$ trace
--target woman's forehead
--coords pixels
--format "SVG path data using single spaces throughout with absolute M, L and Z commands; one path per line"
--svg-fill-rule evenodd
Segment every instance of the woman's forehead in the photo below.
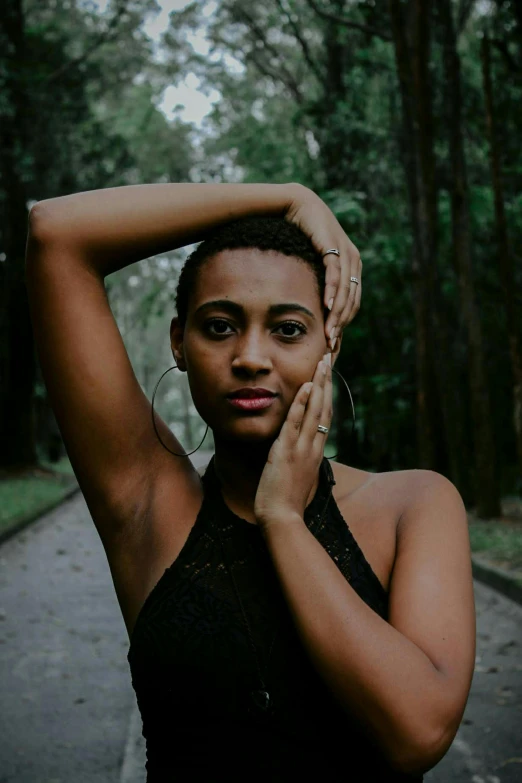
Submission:
M 312 300 L 318 296 L 316 275 L 310 265 L 303 260 L 274 251 L 264 251 L 252 248 L 223 251 L 207 260 L 199 271 L 195 294 L 197 298 L 207 297 L 209 291 L 216 300 L 225 296 L 237 299 L 238 295 L 263 298 L 268 297 L 273 299 L 277 294 L 277 298 L 288 299 L 288 295 L 293 294 L 292 302 L 298 293 Z

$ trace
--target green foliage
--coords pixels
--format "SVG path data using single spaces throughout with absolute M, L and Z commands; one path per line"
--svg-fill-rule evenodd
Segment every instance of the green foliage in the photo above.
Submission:
M 25 61 L 16 74 L 27 94 L 28 140 L 18 146 L 18 167 L 30 201 L 78 191 L 133 183 L 195 181 L 302 182 L 323 197 L 360 251 L 364 267 L 362 308 L 344 332 L 338 366 L 353 392 L 357 419 L 351 462 L 376 471 L 419 466 L 416 445 L 416 343 L 413 289 L 411 209 L 405 177 L 404 152 L 412 142 L 404 134 L 398 77 L 386 9 L 371 1 L 311 3 L 307 0 L 268 0 L 263 5 L 244 0 L 217 0 L 213 13 L 204 0 L 195 0 L 180 11 L 173 11 L 158 53 L 142 27 L 146 16 L 160 7 L 154 2 L 113 0 L 104 15 L 82 0 L 65 3 L 31 1 L 25 4 Z M 463 81 L 463 111 L 470 194 L 473 275 L 476 283 L 502 471 L 516 482 L 511 370 L 496 253 L 494 206 L 485 118 L 479 39 L 487 29 L 493 41 L 494 94 L 509 238 L 521 308 L 522 164 L 518 116 L 522 95 L 522 57 L 520 17 L 512 0 L 498 0 L 490 4 L 454 3 Z M 122 270 L 106 281 L 110 301 L 138 377 L 149 398 L 159 375 L 172 364 L 168 333 L 176 281 L 185 253 L 176 251 Z M 451 357 L 465 411 L 469 410 L 466 343 L 455 263 L 451 208 L 452 163 L 449 151 L 449 111 L 445 97 L 441 31 L 436 14 L 431 28 L 430 73 L 433 88 L 437 202 L 437 262 L 444 318 L 451 324 Z M 167 120 L 158 108 L 163 90 L 191 72 L 197 75 L 204 91 L 218 90 L 221 96 L 199 130 L 177 119 Z M 188 399 L 183 377 L 173 371 L 157 393 L 157 404 L 188 448 L 197 445 L 205 429 Z M 334 423 L 348 439 L 352 414 L 343 386 L 335 390 L 339 415 Z M 204 30 L 209 52 L 195 51 L 192 34 Z M 13 73 L 6 54 L 0 56 L 0 84 Z M 5 92 L 0 89 L 0 119 L 13 111 Z M 346 26 L 315 12 L 314 6 L 348 19 Z M 3 181 L 0 185 L 0 208 L 11 196 Z M 37 384 L 34 395 L 41 396 L 43 387 Z
M 500 524 L 496 521 L 489 521 L 473 520 L 469 527 L 471 551 L 477 554 L 487 553 L 488 561 L 496 563 L 500 566 L 515 570 L 522 571 L 522 526 L 520 522 L 512 526 Z
M 68 474 L 60 471 L 56 475 L 40 476 L 28 476 L 10 479 L 4 478 L 0 481 L 0 534 L 15 527 L 28 517 L 42 514 L 62 500 L 76 482 Z
M 319 192 L 361 252 L 364 267 L 362 308 L 355 321 L 345 330 L 338 367 L 350 383 L 356 403 L 359 446 L 356 461 L 374 470 L 417 466 L 415 438 L 416 380 L 411 221 L 401 152 L 411 141 L 403 136 L 398 82 L 392 44 L 364 31 L 365 26 L 390 34 L 390 23 L 385 13 L 377 12 L 375 3 L 329 4 L 330 10 L 363 28 L 344 26 L 317 14 L 308 0 L 273 0 L 255 8 L 245 0 L 221 1 L 209 21 L 202 16 L 206 3 L 194 3 L 174 17 L 164 44 L 173 70 L 192 68 L 207 87 L 220 90 L 221 99 L 207 119 L 202 137 L 204 159 L 197 169 L 204 180 L 237 178 L 243 181 L 299 181 Z M 481 32 L 490 24 L 500 42 L 506 37 L 510 59 L 521 63 L 511 3 L 499 3 L 497 10 L 471 5 L 453 8 L 459 27 L 464 88 L 463 105 L 470 184 L 473 261 L 489 366 L 496 381 L 493 395 L 499 446 L 507 464 L 515 460 L 508 356 L 498 274 L 495 263 L 494 214 L 479 49 Z M 449 115 L 445 99 L 442 42 L 436 14 L 433 20 L 430 70 L 433 82 L 435 151 L 436 155 L 439 224 L 438 265 L 445 317 L 454 327 L 451 358 L 464 381 L 459 393 L 466 395 L 465 366 L 467 351 L 454 258 L 450 196 Z M 508 74 L 508 58 L 499 52 L 495 60 L 498 111 L 503 144 L 506 187 L 505 195 L 515 263 L 518 258 L 520 224 L 520 148 L 516 124 L 521 78 L 517 69 Z M 210 46 L 208 55 L 197 54 L 187 41 L 187 32 L 204 27 Z M 349 432 L 349 421 L 343 420 L 340 425 Z

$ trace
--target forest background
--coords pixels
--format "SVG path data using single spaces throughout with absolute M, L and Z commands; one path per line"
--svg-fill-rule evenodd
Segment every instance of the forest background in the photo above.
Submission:
M 334 388 L 334 420 L 325 455 L 372 472 L 424 467 L 447 475 L 482 520 L 501 516 L 501 497 L 522 494 L 522 267 L 519 249 L 522 232 L 522 150 L 519 119 L 522 94 L 522 5 L 514 0 L 295 0 L 196 0 L 190 3 L 162 2 L 163 9 L 172 7 L 168 28 L 156 43 L 145 33 L 144 22 L 161 9 L 155 0 L 112 0 L 103 12 L 89 0 L 4 0 L 0 31 L 0 468 L 4 477 L 58 461 L 65 453 L 38 366 L 26 296 L 24 263 L 28 210 L 39 200 L 86 190 L 152 182 L 301 182 L 322 196 L 362 254 L 364 283 L 361 311 L 346 329 L 337 366 L 351 388 L 357 418 L 353 436 L 350 399 L 341 383 Z M 138 379 L 150 400 L 160 375 L 173 364 L 168 335 L 177 278 L 190 247 L 142 261 L 105 278 L 109 300 Z M 206 428 L 193 405 L 186 377 L 173 371 L 161 382 L 154 405 L 189 452 L 199 444 Z M 196 75 L 202 91 L 220 96 L 198 128 L 178 112 L 168 119 L 160 107 L 165 90 L 190 74 Z M 194 36 L 204 31 L 206 47 L 194 47 Z M 213 448 L 210 431 L 203 448 Z

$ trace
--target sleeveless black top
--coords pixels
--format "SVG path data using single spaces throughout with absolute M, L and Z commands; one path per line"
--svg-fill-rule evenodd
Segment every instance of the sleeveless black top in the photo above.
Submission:
M 147 783 L 174 783 L 179 781 L 291 783 L 314 776 L 332 783 L 392 783 L 422 781 L 424 776 L 405 775 L 390 768 L 379 749 L 341 707 L 314 668 L 297 633 L 261 530 L 233 513 L 224 502 L 212 458 L 203 477 L 204 501 L 183 549 L 146 598 L 134 626 L 127 657 L 143 725 L 142 731 L 147 746 Z M 388 596 L 351 533 L 332 495 L 335 482 L 329 461 L 323 457 L 317 491 L 304 513 L 305 523 L 361 598 L 386 621 L 388 610 Z M 261 687 L 256 662 L 232 581 L 225 566 L 216 523 L 225 548 L 228 567 L 232 568 L 249 622 L 270 701 L 268 713 L 255 705 L 250 694 Z

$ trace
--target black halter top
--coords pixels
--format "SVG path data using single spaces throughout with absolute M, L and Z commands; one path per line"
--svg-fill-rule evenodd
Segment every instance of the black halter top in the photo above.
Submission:
M 212 458 L 202 478 L 205 498 L 183 549 L 146 598 L 136 620 L 127 657 L 142 721 L 147 753 L 147 783 L 174 783 L 187 780 L 208 783 L 262 783 L 290 783 L 317 775 L 322 781 L 345 783 L 422 782 L 423 776 L 411 776 L 393 770 L 359 724 L 342 709 L 310 662 L 296 630 L 261 530 L 232 512 L 223 499 Z M 329 461 L 323 457 L 317 491 L 304 513 L 305 523 L 361 598 L 386 621 L 388 616 L 388 596 L 351 533 L 331 493 L 335 482 Z M 260 688 L 256 662 L 232 581 L 223 561 L 220 537 L 215 534 L 216 523 L 245 608 L 270 699 L 268 712 L 253 704 L 251 692 Z

